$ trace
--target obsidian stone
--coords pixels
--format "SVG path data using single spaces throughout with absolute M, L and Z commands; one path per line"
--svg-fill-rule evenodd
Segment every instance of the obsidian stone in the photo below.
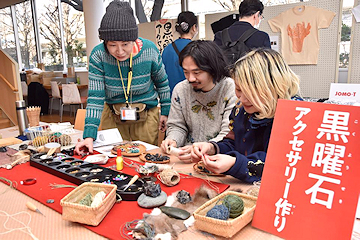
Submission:
M 144 192 L 147 196 L 154 197 L 158 197 L 161 193 L 161 189 L 160 184 L 155 184 L 155 183 L 151 181 L 149 182 L 145 182 L 144 185 Z
M 22 144 L 19 146 L 19 150 L 26 150 L 28 147 L 28 145 L 26 144 Z
M 185 204 L 192 201 L 192 199 L 189 192 L 182 190 L 178 192 L 176 198 L 177 196 L 178 201 L 182 204 Z

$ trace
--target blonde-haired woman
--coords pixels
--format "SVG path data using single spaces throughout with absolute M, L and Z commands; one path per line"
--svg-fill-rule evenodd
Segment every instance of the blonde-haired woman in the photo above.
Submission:
M 299 79 L 285 62 L 282 56 L 276 51 L 269 49 L 257 49 L 252 51 L 237 61 L 231 69 L 231 75 L 235 82 L 236 89 L 235 91 L 239 101 L 234 108 L 230 116 L 230 132 L 221 142 L 204 142 L 194 143 L 191 154 L 193 162 L 202 160 L 207 169 L 215 173 L 222 173 L 227 174 L 247 182 L 260 181 L 264 164 L 274 117 L 278 99 L 289 99 L 302 100 L 297 95 L 299 91 Z

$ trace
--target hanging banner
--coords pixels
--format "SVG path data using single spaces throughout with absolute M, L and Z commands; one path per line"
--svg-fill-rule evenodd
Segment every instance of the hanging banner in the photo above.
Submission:
M 155 21 L 156 44 L 160 52 L 161 53 L 167 45 L 172 43 L 173 42 L 174 28 L 175 30 L 174 25 L 176 21 L 176 20 L 165 19 L 161 19 L 157 21 Z
M 359 146 L 360 134 L 360 108 L 353 106 L 283 100 L 279 100 L 276 112 L 258 199 L 252 224 L 253 226 L 286 239 L 351 239 L 351 237 L 360 190 L 360 150 Z

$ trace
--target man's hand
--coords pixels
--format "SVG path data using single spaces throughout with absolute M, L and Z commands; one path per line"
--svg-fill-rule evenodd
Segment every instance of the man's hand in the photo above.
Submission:
M 159 130 L 162 132 L 165 132 L 167 128 L 166 122 L 167 124 L 168 117 L 164 115 L 161 115 L 160 118 L 159 126 Z
M 74 153 L 81 155 L 85 153 L 85 150 L 89 150 L 88 151 L 91 155 L 93 152 L 93 138 L 86 138 L 82 141 L 77 143 L 75 149 L 74 148 Z
M 177 147 L 177 145 L 176 141 L 175 141 L 171 139 L 166 139 L 162 141 L 161 146 L 162 151 L 166 153 L 168 152 L 168 149 L 170 146 Z

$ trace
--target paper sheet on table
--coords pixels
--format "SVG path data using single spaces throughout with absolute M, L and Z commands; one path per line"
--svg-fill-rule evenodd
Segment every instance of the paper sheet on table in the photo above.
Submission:
M 111 145 L 99 147 L 93 149 L 99 152 L 108 156 L 109 157 L 115 157 L 117 156 L 113 154 L 112 155 L 111 150 L 117 143 Z M 146 143 L 142 141 L 133 141 L 134 143 L 138 143 L 144 145 L 146 147 L 146 151 L 150 151 L 150 150 L 158 148 L 157 146 Z
M 121 142 L 123 141 L 122 137 L 118 129 L 116 128 L 112 128 L 114 129 L 110 129 L 99 131 L 98 131 L 97 135 L 97 139 L 94 141 L 93 146 L 94 148 L 97 147 L 108 145 Z

